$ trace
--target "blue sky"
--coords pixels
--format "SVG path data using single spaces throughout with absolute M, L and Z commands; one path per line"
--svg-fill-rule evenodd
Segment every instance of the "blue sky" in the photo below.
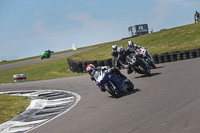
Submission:
M 149 28 L 153 28 L 154 33 L 155 32 L 165 28 L 171 28 L 194 23 L 194 14 L 196 10 L 200 12 L 200 0 L 150 0 L 146 1 L 138 0 L 0 0 L 0 59 L 13 60 L 39 55 L 46 49 L 54 50 L 56 52 L 72 49 L 72 44 L 77 44 L 77 47 L 82 47 L 107 42 L 115 41 L 128 36 L 128 27 L 138 24 L 148 24 Z

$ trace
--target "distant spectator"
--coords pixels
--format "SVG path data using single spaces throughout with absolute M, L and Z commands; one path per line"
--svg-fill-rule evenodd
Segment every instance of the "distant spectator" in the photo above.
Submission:
M 196 11 L 194 16 L 195 22 L 196 24 L 196 22 L 200 22 L 200 16 L 199 12 Z

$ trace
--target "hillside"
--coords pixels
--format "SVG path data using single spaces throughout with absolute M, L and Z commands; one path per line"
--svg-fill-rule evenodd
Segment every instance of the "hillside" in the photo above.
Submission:
M 159 54 L 167 52 L 178 51 L 182 51 L 191 49 L 200 48 L 200 23 L 195 23 L 197 24 L 192 24 L 174 28 L 149 34 L 143 35 L 138 37 L 111 42 L 102 44 L 98 44 L 99 48 L 71 56 L 70 59 L 78 61 L 90 60 L 94 60 L 112 58 L 110 54 L 111 52 L 111 46 L 115 44 L 118 46 L 123 45 L 126 49 L 127 45 L 127 42 L 130 40 L 137 44 L 141 46 L 146 47 L 151 54 Z

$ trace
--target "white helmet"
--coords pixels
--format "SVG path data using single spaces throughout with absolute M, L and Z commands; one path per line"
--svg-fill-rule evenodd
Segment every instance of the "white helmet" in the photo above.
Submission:
M 112 48 L 113 51 L 117 51 L 117 45 L 113 45 Z
M 118 54 L 124 54 L 125 50 L 123 47 L 124 46 L 119 46 L 117 49 Z
M 128 41 L 128 43 L 127 44 L 129 48 L 132 48 L 134 43 L 132 41 Z
M 88 75 L 93 75 L 95 72 L 95 66 L 93 64 L 89 64 L 86 69 L 86 71 L 90 74 Z

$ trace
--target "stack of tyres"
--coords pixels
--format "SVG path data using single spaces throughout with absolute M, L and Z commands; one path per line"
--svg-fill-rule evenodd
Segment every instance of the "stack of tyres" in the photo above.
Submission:
M 112 67 L 112 58 L 104 60 L 104 66 L 107 66 Z
M 104 60 L 98 60 L 97 63 L 98 68 L 99 67 L 104 66 Z
M 158 59 L 159 63 L 164 63 L 165 62 L 164 59 L 164 54 L 160 54 L 159 56 L 158 54 Z
M 197 57 L 200 57 L 200 48 L 198 49 L 196 49 L 196 53 Z
M 190 59 L 195 58 L 197 57 L 196 52 L 196 51 L 197 50 L 193 49 L 189 51 L 189 57 Z
M 156 54 L 157 55 L 152 55 L 153 60 L 155 64 L 159 64 L 158 55 Z
M 184 51 L 183 54 L 183 59 L 186 60 L 184 59 L 189 59 L 189 51 Z
M 170 56 L 167 52 L 164 56 L 164 62 L 171 62 Z
M 79 73 L 83 73 L 83 71 L 82 62 L 80 61 L 78 62 L 76 62 L 76 72 Z
M 177 61 L 177 52 L 170 52 L 170 56 L 171 62 L 176 61 Z
M 87 62 L 85 61 L 83 61 L 82 64 L 83 73 L 86 73 Z
M 183 54 L 184 53 L 181 52 L 177 53 L 177 60 L 183 60 Z

